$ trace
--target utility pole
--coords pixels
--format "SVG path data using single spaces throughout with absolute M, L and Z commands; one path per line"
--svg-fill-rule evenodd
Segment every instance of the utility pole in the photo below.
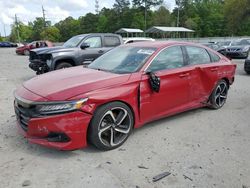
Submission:
M 18 43 L 20 43 L 19 29 L 19 26 L 16 14 L 15 15 L 15 23 L 17 35 Z
M 145 5 L 144 14 L 144 38 L 146 35 L 147 21 L 147 12 L 146 7 L 147 3 L 146 5 L 146 0 L 144 0 L 144 4 L 145 2 L 144 7 Z
M 5 39 L 6 37 L 6 33 L 5 24 L 3 22 L 4 29 Z
M 44 24 L 44 31 L 47 38 L 46 27 L 46 19 L 45 10 L 43 6 L 42 7 L 42 11 Z
M 97 0 L 95 0 L 95 10 L 96 14 L 99 14 L 99 1 Z

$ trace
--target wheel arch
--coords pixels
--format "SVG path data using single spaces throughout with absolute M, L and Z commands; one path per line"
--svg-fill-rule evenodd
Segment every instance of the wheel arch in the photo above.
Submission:
M 135 114 L 133 107 L 127 102 L 123 100 L 110 100 L 112 101 L 108 101 L 104 103 L 103 103 L 96 108 L 93 113 L 93 117 L 95 113 L 100 107 L 101 107 L 107 104 L 115 102 L 119 102 L 124 104 L 129 107 L 130 111 L 131 110 L 133 117 L 133 122 L 134 120 L 133 124 L 133 128 L 135 124 L 135 117 L 136 119 Z
M 73 58 L 69 57 L 62 57 L 64 58 L 57 59 L 55 60 L 52 67 L 51 66 L 52 70 L 55 70 L 56 67 L 59 63 L 64 62 L 70 63 L 72 66 L 75 66 L 76 64 L 75 60 Z

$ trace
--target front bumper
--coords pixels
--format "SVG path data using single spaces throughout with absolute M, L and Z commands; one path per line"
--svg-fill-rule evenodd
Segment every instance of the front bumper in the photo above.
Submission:
M 16 109 L 15 109 L 17 120 L 18 129 L 21 134 L 28 139 L 29 142 L 61 150 L 73 150 L 85 147 L 87 146 L 87 129 L 90 122 L 92 115 L 79 111 L 72 112 L 68 113 L 43 117 L 31 118 L 30 119 L 24 115 Z
M 37 72 L 37 74 L 42 74 L 48 72 L 49 72 L 50 69 L 46 62 L 44 62 L 40 60 L 34 60 L 30 62 L 29 67 L 33 70 Z
M 241 52 L 237 51 L 239 52 L 225 52 L 225 55 L 232 58 L 247 58 L 249 53 L 250 52 Z

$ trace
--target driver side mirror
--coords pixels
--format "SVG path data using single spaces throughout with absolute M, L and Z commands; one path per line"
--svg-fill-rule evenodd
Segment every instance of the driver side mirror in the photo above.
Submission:
M 82 43 L 80 47 L 81 49 L 85 49 L 90 47 L 91 46 L 87 43 Z
M 156 76 L 153 72 L 148 72 L 147 75 L 149 75 L 149 82 L 152 89 L 154 91 L 158 93 L 160 89 L 160 78 Z

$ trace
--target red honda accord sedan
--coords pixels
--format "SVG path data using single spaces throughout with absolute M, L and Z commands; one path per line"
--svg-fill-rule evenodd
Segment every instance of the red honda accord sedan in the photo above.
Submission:
M 192 109 L 207 106 L 214 109 L 219 109 L 225 104 L 229 87 L 234 80 L 236 65 L 232 64 L 229 59 L 206 47 L 191 43 L 169 41 L 167 42 L 148 42 L 134 43 L 117 47 L 97 59 L 86 68 L 81 66 L 55 71 L 38 76 L 24 83 L 20 88 L 15 91 L 15 99 L 14 104 L 19 130 L 30 142 L 63 150 L 71 150 L 85 147 L 89 143 L 104 151 L 116 148 L 124 143 L 133 129 L 140 127 L 146 123 L 157 119 Z

